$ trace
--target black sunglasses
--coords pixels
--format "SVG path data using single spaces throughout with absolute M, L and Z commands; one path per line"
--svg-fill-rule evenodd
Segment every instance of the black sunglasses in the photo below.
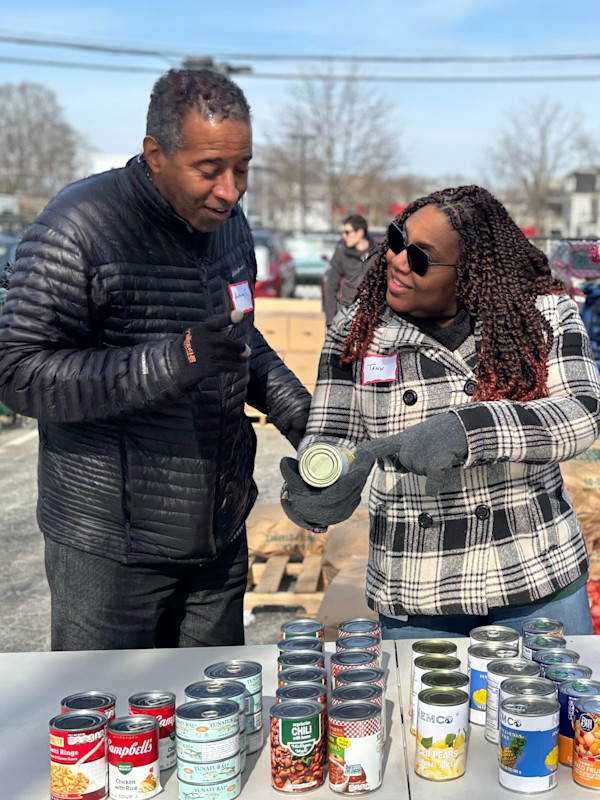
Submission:
M 398 223 L 393 222 L 389 225 L 388 232 L 388 248 L 396 255 L 406 249 L 407 255 L 407 259 L 410 269 L 416 274 L 422 277 L 426 275 L 431 266 L 451 266 L 455 268 L 456 264 L 444 264 L 436 262 L 432 262 L 428 253 L 416 245 L 412 244 L 406 245 L 404 235 Z

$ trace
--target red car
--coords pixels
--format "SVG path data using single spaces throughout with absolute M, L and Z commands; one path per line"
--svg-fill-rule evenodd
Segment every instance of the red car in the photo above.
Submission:
M 255 297 L 293 297 L 296 284 L 296 276 L 294 262 L 291 255 L 285 248 L 283 241 L 276 231 L 253 231 L 257 269 L 257 277 L 255 287 Z
M 584 292 L 584 287 L 600 283 L 600 266 L 589 259 L 589 248 L 595 242 L 589 241 L 562 241 L 555 245 L 549 257 L 549 264 L 554 275 L 564 283 L 569 294 L 578 304 L 580 309 L 584 304 L 586 296 Z

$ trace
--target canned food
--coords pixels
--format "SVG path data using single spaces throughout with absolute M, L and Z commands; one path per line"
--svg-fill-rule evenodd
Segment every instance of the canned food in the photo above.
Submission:
M 447 687 L 423 689 L 419 694 L 416 728 L 417 747 L 416 745 L 415 772 L 422 777 L 436 781 L 451 780 L 462 776 L 466 770 L 467 736 L 469 720 L 469 695 L 464 690 Z
M 501 707 L 502 701 L 510 697 L 526 697 L 537 696 L 554 700 L 557 696 L 556 685 L 545 678 L 537 677 L 511 677 L 503 680 L 500 685 L 499 696 L 499 704 Z
M 547 666 L 573 664 L 578 663 L 580 657 L 578 652 L 568 649 L 555 648 L 557 649 L 545 649 L 537 651 L 533 657 L 533 662 L 540 664 L 540 676 L 545 677 Z
M 588 788 L 600 789 L 600 759 L 598 755 L 600 739 L 600 698 L 599 696 L 578 699 L 575 704 L 574 733 L 573 760 L 573 778 L 576 783 Z
M 262 715 L 262 706 L 259 710 L 250 715 L 246 715 L 245 720 L 245 733 L 253 733 L 257 731 L 262 728 L 263 724 Z
M 470 632 L 470 644 L 487 644 L 492 643 L 513 644 L 518 649 L 520 637 L 519 631 L 511 627 L 499 625 L 486 625 L 474 628 Z
M 92 690 L 80 693 L 72 694 L 62 699 L 60 705 L 60 713 L 87 712 L 96 712 L 103 713 L 109 721 L 116 716 L 116 699 L 115 695 L 109 693 Z
M 159 721 L 153 716 L 142 714 L 118 717 L 108 723 L 109 794 L 112 800 L 126 800 L 150 798 L 161 792 L 159 754 Z
M 356 618 L 356 619 L 344 621 L 338 627 L 338 638 L 346 636 L 365 634 L 375 636 L 381 639 L 381 627 L 379 621 L 365 618 Z
M 324 627 L 323 623 L 312 619 L 298 619 L 286 622 L 281 627 L 281 639 L 284 640 L 301 637 L 312 637 L 324 640 Z
M 318 667 L 292 667 L 281 671 L 277 677 L 279 687 L 295 683 L 304 683 L 309 682 L 322 684 L 325 687 L 327 683 L 327 672 L 324 668 Z
M 250 695 L 247 694 L 245 700 L 245 712 L 248 716 L 254 713 L 258 710 L 262 709 L 262 690 L 254 694 Z
M 457 689 L 463 689 L 468 692 L 469 679 L 467 675 L 461 672 L 446 669 L 440 670 L 436 669 L 425 673 L 421 676 L 421 691 L 427 688 L 441 688 L 443 687 Z
M 378 637 L 370 635 L 353 635 L 349 636 L 341 637 L 336 640 L 336 652 L 344 652 L 352 650 L 364 650 L 374 652 L 377 656 L 379 665 L 381 654 L 381 641 Z
M 159 758 L 161 771 L 172 767 L 176 764 L 175 737 L 175 694 L 171 692 L 157 691 L 147 691 L 132 695 L 128 701 L 130 715 L 145 714 L 155 717 L 158 721 L 159 729 Z
M 261 728 L 256 731 L 250 733 L 246 732 L 245 736 L 246 746 L 246 751 L 248 755 L 258 751 L 262 747 L 263 741 L 263 728 Z
M 329 787 L 337 793 L 361 794 L 373 791 L 382 784 L 382 766 L 383 740 L 381 726 L 381 708 L 373 703 L 365 702 L 347 702 L 331 707 L 329 713 L 328 753 L 329 761 Z
M 342 476 L 346 474 L 354 459 L 353 453 L 345 447 L 333 445 L 325 442 L 310 445 L 303 453 L 299 460 L 298 468 L 301 476 L 309 485 L 321 488 L 330 486 Z
M 385 729 L 385 701 L 383 689 L 379 686 L 375 684 L 356 684 L 356 683 L 336 688 L 331 694 L 331 706 L 338 705 L 343 702 L 369 702 L 374 703 L 380 707 L 382 712 L 381 719 L 381 724 L 382 742 L 386 740 Z
M 413 709 L 413 699 L 417 699 L 413 691 L 414 669 L 414 663 L 417 658 L 423 655 L 437 655 L 456 656 L 457 650 L 456 644 L 450 641 L 434 639 L 427 639 L 414 642 L 411 648 L 411 668 L 409 682 L 409 707 L 408 712 L 412 717 Z
M 502 701 L 500 712 L 500 744 L 499 781 L 502 786 L 515 792 L 542 792 L 553 788 L 557 785 L 558 752 L 559 705 L 557 701 L 539 697 L 510 697 Z
M 585 679 L 570 681 L 565 681 L 558 686 L 558 699 L 560 706 L 560 721 L 558 742 L 559 746 L 559 762 L 572 767 L 573 761 L 574 739 L 575 706 L 578 699 L 586 697 L 600 695 L 600 681 Z M 590 740 L 588 744 L 592 746 L 593 750 L 586 750 L 582 755 L 598 756 L 600 748 L 600 735 L 595 743 Z
M 324 709 L 320 703 L 307 701 L 292 700 L 274 704 L 270 710 L 271 719 L 270 730 L 271 754 L 271 779 L 273 787 L 281 791 L 294 792 L 302 792 L 322 785 L 324 778 L 325 752 L 325 736 Z
M 378 667 L 378 662 L 377 655 L 370 651 L 357 651 L 351 650 L 344 652 L 336 653 L 332 654 L 330 662 L 331 676 L 331 689 L 337 688 L 337 678 L 339 674 L 348 669 L 358 667 L 365 668 Z
M 470 681 L 470 707 L 469 718 L 472 723 L 485 726 L 486 714 L 487 682 L 487 665 L 492 660 L 518 657 L 518 648 L 513 645 L 508 645 L 501 643 L 495 644 L 477 644 L 468 646 L 468 673 Z
M 58 715 L 51 719 L 49 724 L 50 736 L 50 800 L 63 800 L 68 797 L 76 797 L 85 800 L 102 800 L 108 796 L 106 741 L 107 733 L 107 718 L 100 712 L 73 712 Z
M 177 775 L 180 780 L 194 784 L 212 784 L 228 780 L 241 773 L 241 755 L 239 751 L 228 758 L 215 762 L 208 762 L 186 761 L 179 759 L 177 763 Z
M 365 668 L 355 667 L 350 668 L 338 673 L 336 680 L 336 688 L 342 686 L 349 685 L 355 683 L 372 683 L 381 687 L 385 692 L 385 673 L 380 667 L 367 667 Z
M 592 668 L 579 664 L 572 664 L 553 667 L 547 667 L 545 678 L 559 686 L 562 682 L 567 681 L 592 678 Z
M 413 672 L 411 706 L 412 710 L 411 717 L 411 733 L 416 734 L 417 709 L 418 703 L 418 695 L 421 690 L 421 678 L 424 673 L 439 669 L 445 670 L 456 671 L 460 670 L 461 662 L 457 657 L 438 654 L 431 654 L 418 656 L 414 663 Z
M 323 640 L 316 637 L 299 636 L 293 638 L 280 640 L 277 644 L 280 654 L 306 651 L 323 653 Z
M 260 663 L 252 661 L 230 660 L 216 663 L 205 668 L 204 673 L 205 677 L 214 680 L 232 680 L 241 682 L 250 696 L 262 690 L 262 667 Z
M 185 761 L 200 762 L 216 762 L 230 757 L 239 751 L 245 751 L 245 735 L 237 731 L 234 734 L 226 738 L 209 741 L 186 740 L 178 735 L 176 738 L 176 750 L 177 758 Z
M 522 629 L 523 637 L 540 634 L 560 636 L 564 636 L 564 626 L 563 621 L 540 617 L 538 618 L 531 618 L 527 619 L 522 622 Z
M 184 739 L 199 741 L 211 741 L 228 738 L 239 730 L 239 707 L 236 701 L 222 699 L 206 700 L 189 702 L 179 706 L 176 710 L 176 727 L 177 735 Z
M 327 709 L 327 691 L 325 687 L 316 683 L 292 683 L 276 689 L 276 702 L 281 702 L 291 700 L 302 700 L 306 701 L 319 702 Z
M 537 635 L 533 636 L 526 636 L 523 641 L 522 652 L 523 658 L 533 661 L 533 655 L 541 649 L 566 648 L 566 641 L 562 636 L 542 635 Z
M 237 702 L 240 712 L 245 712 L 246 692 L 244 684 L 239 681 L 204 680 L 188 685 L 185 689 L 185 702 L 194 702 L 207 699 L 226 699 Z
M 298 652 L 284 653 L 280 654 L 277 660 L 277 671 L 280 672 L 284 669 L 292 667 L 319 667 L 324 668 L 325 664 L 324 653 L 315 651 L 300 651 Z
M 486 695 L 485 738 L 496 745 L 499 740 L 499 695 L 501 683 L 508 677 L 534 677 L 539 675 L 539 666 L 535 663 L 522 658 L 512 658 L 508 659 L 499 659 L 490 661 L 487 666 Z
M 241 775 L 239 774 L 222 782 L 211 784 L 202 785 L 190 783 L 179 779 L 178 784 L 179 791 L 178 796 L 179 800 L 233 800 L 238 797 L 241 791 Z

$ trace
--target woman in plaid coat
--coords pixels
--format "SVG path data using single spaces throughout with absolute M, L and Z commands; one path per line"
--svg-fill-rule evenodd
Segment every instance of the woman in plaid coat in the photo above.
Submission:
M 588 559 L 581 529 L 563 485 L 559 464 L 588 449 L 600 433 L 600 384 L 598 371 L 576 306 L 550 272 L 546 256 L 527 240 L 501 204 L 482 187 L 466 186 L 434 193 L 411 204 L 390 226 L 379 255 L 363 282 L 354 306 L 340 311 L 327 332 L 307 429 L 298 454 L 319 440 L 350 448 L 356 457 L 348 473 L 329 489 L 314 489 L 301 480 L 295 459 L 283 460 L 282 506 L 295 522 L 316 532 L 349 517 L 358 504 L 365 481 L 375 465 L 370 494 L 370 549 L 366 593 L 369 606 L 378 612 L 387 638 L 464 635 L 476 625 L 494 623 L 516 626 L 526 617 L 541 616 L 561 619 L 570 635 L 592 633 L 586 587 Z

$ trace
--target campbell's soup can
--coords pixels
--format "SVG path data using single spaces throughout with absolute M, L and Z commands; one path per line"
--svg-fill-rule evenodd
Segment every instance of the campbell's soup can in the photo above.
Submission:
M 522 655 L 524 659 L 532 660 L 535 653 L 543 649 L 566 648 L 566 639 L 560 636 L 544 635 L 539 634 L 534 636 L 528 636 L 524 637 L 522 649 Z
M 357 618 L 342 622 L 338 627 L 338 638 L 357 635 L 371 635 L 381 639 L 381 627 L 379 621 L 365 618 Z
M 323 652 L 323 640 L 317 637 L 301 636 L 285 639 L 280 639 L 277 645 L 280 654 L 296 652 Z
M 382 783 L 382 769 L 383 739 L 381 725 L 381 707 L 371 702 L 346 702 L 329 708 L 328 745 L 329 777 L 329 787 L 333 792 L 352 794 L 363 794 L 376 790 Z
M 504 644 L 511 644 L 518 648 L 520 639 L 519 631 L 511 627 L 499 625 L 486 625 L 474 628 L 469 632 L 470 640 L 470 644 L 493 644 L 497 643 Z
M 158 721 L 159 729 L 159 757 L 161 770 L 173 767 L 176 762 L 175 737 L 175 693 L 156 690 L 137 693 L 131 696 L 128 701 L 130 715 L 145 714 L 155 717 Z
M 159 752 L 159 723 L 156 717 L 148 715 L 131 715 L 114 718 L 108 724 L 109 792 L 112 800 L 140 800 L 153 797 L 161 791 Z
M 511 658 L 507 659 L 499 659 L 490 661 L 487 666 L 485 727 L 485 737 L 488 741 L 497 744 L 499 740 L 499 726 L 500 686 L 504 680 L 510 677 L 537 677 L 539 673 L 539 666 L 533 662 L 523 658 Z
M 294 638 L 311 637 L 324 640 L 324 627 L 323 623 L 309 618 L 302 619 L 297 619 L 285 622 L 281 627 L 281 640 L 285 640 Z
M 101 712 L 75 712 L 57 715 L 50 720 L 50 800 L 65 800 L 65 798 L 77 798 L 83 800 L 102 800 L 108 796 L 108 781 L 106 748 L 107 726 L 107 719 Z M 78 763 L 84 758 L 84 763 Z
M 546 649 L 538 650 L 533 656 L 533 661 L 539 664 L 540 668 L 540 676 L 545 677 L 546 671 L 549 666 L 553 666 L 570 664 L 574 664 L 578 663 L 580 656 L 576 651 L 568 649 L 558 648 L 553 649 Z
M 413 669 L 412 694 L 411 733 L 416 734 L 416 725 L 418 705 L 418 695 L 422 688 L 421 683 L 421 676 L 425 673 L 435 670 L 441 670 L 460 671 L 461 662 L 457 657 L 438 654 L 434 654 L 420 656 L 415 660 Z
M 422 777 L 436 781 L 450 780 L 461 777 L 466 770 L 467 742 L 469 723 L 469 692 L 449 687 L 425 688 L 419 693 L 416 726 L 415 772 Z
M 585 679 L 562 682 L 558 687 L 558 699 L 560 706 L 559 751 L 559 762 L 572 767 L 573 762 L 574 740 L 575 706 L 579 699 L 592 696 L 600 695 L 600 681 Z M 594 746 L 597 751 L 600 746 L 600 738 Z M 595 752 L 594 756 L 599 755 Z
M 239 732 L 239 722 L 240 714 L 237 702 L 226 699 L 208 699 L 199 701 L 185 703 L 176 708 L 176 735 L 188 740 L 203 741 L 212 741 L 231 737 L 235 732 Z
M 277 669 L 278 673 L 285 669 L 292 667 L 319 667 L 324 668 L 325 664 L 325 660 L 323 652 L 311 651 L 299 651 L 280 654 L 277 659 Z
M 417 658 L 424 655 L 433 655 L 456 656 L 457 652 L 457 647 L 455 643 L 446 640 L 432 639 L 426 639 L 414 642 L 411 648 L 411 668 L 409 680 L 409 705 L 408 714 L 412 717 L 413 709 L 413 699 L 416 700 L 417 695 L 413 693 L 414 670 L 414 663 Z
M 254 695 L 262 691 L 262 667 L 260 663 L 253 661 L 231 660 L 216 663 L 205 668 L 204 673 L 205 677 L 213 680 L 240 681 L 245 687 L 248 695 Z
M 564 636 L 564 624 L 561 620 L 540 617 L 536 618 L 531 618 L 527 619 L 522 622 L 522 633 L 524 638 L 528 636 L 541 634 L 542 635 Z
M 178 800 L 233 800 L 238 797 L 241 791 L 241 775 L 239 772 L 237 775 L 224 781 L 205 785 L 188 782 L 181 779 L 178 780 Z
M 177 759 L 188 762 L 216 762 L 229 758 L 239 752 L 245 752 L 245 734 L 237 731 L 234 734 L 228 737 L 211 741 L 206 741 L 186 740 L 178 735 L 176 738 L 176 749 Z
M 365 634 L 363 635 L 355 635 L 340 637 L 336 640 L 336 652 L 346 652 L 352 650 L 363 650 L 373 652 L 377 655 L 377 666 L 380 666 L 381 652 L 381 641 L 379 637 Z
M 116 699 L 115 695 L 109 693 L 98 691 L 88 691 L 86 692 L 72 694 L 62 699 L 60 705 L 61 713 L 88 712 L 94 711 L 104 714 L 109 721 L 116 716 Z
M 470 681 L 469 693 L 470 697 L 470 705 L 469 718 L 472 723 L 485 726 L 486 718 L 487 690 L 487 667 L 490 661 L 499 659 L 518 658 L 518 647 L 511 644 L 498 643 L 496 644 L 477 644 L 468 646 L 468 673 Z
M 579 664 L 570 664 L 566 665 L 552 666 L 547 667 L 545 678 L 553 682 L 558 686 L 565 681 L 588 679 L 592 677 L 592 669 L 587 666 Z
M 331 679 L 331 689 L 337 688 L 337 678 L 339 674 L 348 669 L 355 668 L 378 667 L 378 659 L 376 653 L 371 651 L 353 650 L 337 653 L 332 654 L 330 661 Z
M 508 697 L 502 701 L 500 710 L 499 783 L 505 788 L 515 792 L 542 792 L 555 788 L 558 778 L 558 751 L 559 705 L 557 701 L 537 696 L 525 697 Z
M 575 702 L 574 721 L 573 772 L 573 778 L 575 782 L 585 787 L 593 789 L 600 789 L 600 756 L 598 755 L 600 747 L 600 696 L 596 695 L 592 697 L 581 698 Z
M 303 683 L 308 682 L 319 683 L 326 687 L 327 679 L 327 672 L 324 668 L 318 667 L 293 667 L 281 671 L 277 676 L 278 686 L 284 686 L 293 683 Z
M 385 693 L 385 672 L 379 667 L 354 667 L 339 673 L 336 678 L 336 688 L 342 686 L 349 685 L 355 683 L 372 683 L 381 687 Z
M 324 779 L 324 769 L 326 757 L 326 726 L 323 706 L 318 702 L 299 700 L 290 700 L 274 704 L 270 709 L 271 777 L 272 786 L 279 791 L 292 792 L 303 792 L 322 786 Z

